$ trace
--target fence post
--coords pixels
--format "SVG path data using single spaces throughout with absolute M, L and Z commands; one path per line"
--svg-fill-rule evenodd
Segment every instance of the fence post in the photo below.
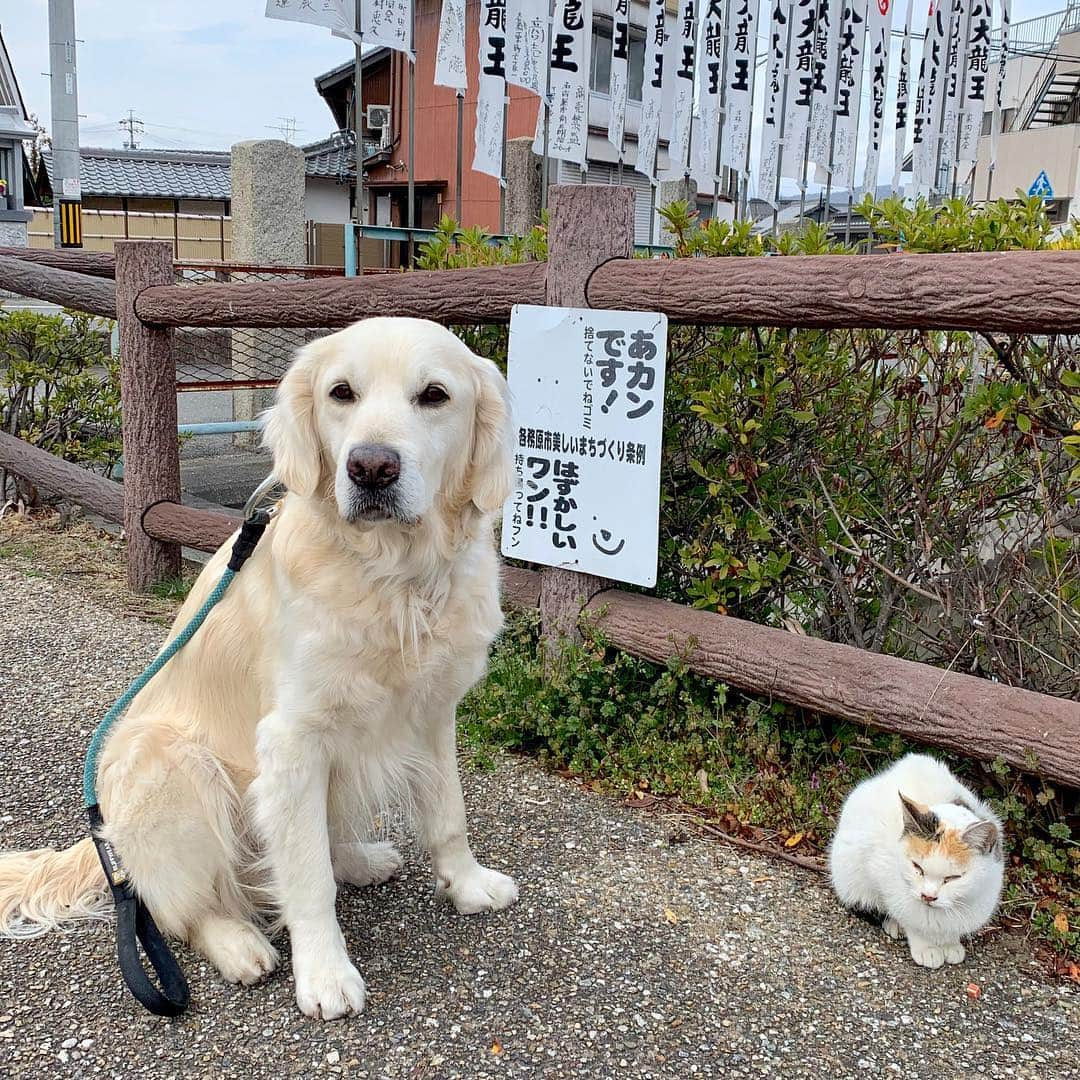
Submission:
M 617 186 L 561 185 L 552 188 L 549 201 L 548 254 L 546 301 L 550 306 L 587 307 L 586 285 L 595 268 L 612 258 L 627 258 L 633 255 L 635 194 L 631 188 Z M 554 642 L 561 637 L 579 639 L 578 622 L 581 610 L 591 597 L 611 585 L 606 579 L 562 569 L 545 568 L 541 574 L 540 607 L 541 629 L 545 641 Z
M 161 241 L 133 240 L 115 243 L 117 310 L 119 324 L 124 472 L 124 525 L 127 542 L 126 557 L 128 587 L 143 592 L 153 583 L 181 574 L 181 546 L 152 539 L 142 529 L 141 520 L 144 510 L 154 502 L 165 500 L 180 502 L 180 477 L 177 426 L 176 376 L 171 329 L 142 324 L 133 309 L 138 294 L 149 286 L 174 284 L 174 269 L 170 243 Z

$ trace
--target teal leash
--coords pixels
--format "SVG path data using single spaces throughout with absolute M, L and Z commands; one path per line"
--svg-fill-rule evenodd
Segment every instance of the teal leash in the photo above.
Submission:
M 110 709 L 99 723 L 93 735 L 86 755 L 83 778 L 83 792 L 85 808 L 97 805 L 96 780 L 100 753 L 113 726 L 137 695 L 168 662 L 190 641 L 212 610 L 221 600 L 235 576 L 236 571 L 227 567 L 218 583 L 205 602 L 184 628 L 159 654 L 128 688 Z
M 226 593 L 235 576 L 253 552 L 272 517 L 273 510 L 258 508 L 258 499 L 275 484 L 270 476 L 256 489 L 245 507 L 245 516 L 225 571 L 204 603 L 177 636 L 155 658 L 100 721 L 92 737 L 84 764 L 83 793 L 91 834 L 113 898 L 117 914 L 117 952 L 120 969 L 128 988 L 144 1007 L 158 1016 L 179 1016 L 187 1007 L 191 996 L 184 974 L 147 909 L 135 892 L 124 865 L 112 844 L 100 834 L 104 824 L 97 798 L 96 782 L 100 755 L 111 729 L 141 690 L 188 643 Z M 155 984 L 145 970 L 139 951 L 140 944 L 160 986 Z

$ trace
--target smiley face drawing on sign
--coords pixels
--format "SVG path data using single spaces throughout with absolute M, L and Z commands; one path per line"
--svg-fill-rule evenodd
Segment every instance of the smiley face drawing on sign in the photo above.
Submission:
M 601 528 L 599 531 L 599 540 L 596 532 L 591 537 L 593 545 L 601 554 L 608 556 L 615 556 L 619 554 L 625 546 L 626 540 L 621 538 L 614 547 L 605 547 L 604 544 L 611 544 L 613 541 L 613 535 L 609 530 Z

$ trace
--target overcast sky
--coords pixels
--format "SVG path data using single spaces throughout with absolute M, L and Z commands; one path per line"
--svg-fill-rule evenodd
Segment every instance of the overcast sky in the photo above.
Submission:
M 334 126 L 330 112 L 313 87 L 314 76 L 352 58 L 352 46 L 321 28 L 266 19 L 263 0 L 75 0 L 82 145 L 121 146 L 126 135 L 117 124 L 131 107 L 146 126 L 142 146 L 224 149 L 240 139 L 276 136 L 281 117 L 295 117 L 298 143 L 325 138 Z M 0 0 L 0 24 L 27 106 L 48 126 L 49 111 L 48 50 L 47 0 Z
M 76 0 L 82 145 L 122 145 L 125 137 L 118 123 L 132 107 L 145 126 L 141 146 L 224 149 L 239 139 L 274 136 L 283 118 L 296 118 L 295 143 L 311 142 L 329 135 L 334 120 L 312 85 L 315 76 L 351 58 L 351 46 L 318 27 L 268 20 L 261 0 Z M 0 0 L 0 24 L 28 106 L 48 127 L 49 99 L 47 29 L 47 0 Z M 1066 8 L 1070 0 L 1013 0 L 1013 18 L 1016 22 Z M 891 125 L 886 125 L 881 171 L 883 182 L 891 176 Z M 886 115 L 892 115 L 896 78 L 894 58 Z M 917 71 L 919 48 L 913 48 L 913 68 Z M 916 16 L 916 32 L 922 32 L 923 19 Z M 864 111 L 868 106 L 868 86 L 864 95 Z

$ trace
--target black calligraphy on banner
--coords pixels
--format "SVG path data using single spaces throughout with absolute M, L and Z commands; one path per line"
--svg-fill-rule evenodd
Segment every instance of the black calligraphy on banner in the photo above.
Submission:
M 506 13 L 505 0 L 481 0 L 479 44 L 479 88 L 476 107 L 473 170 L 502 179 L 503 169 L 503 123 L 506 65 Z
M 732 0 L 726 47 L 724 121 L 721 137 L 720 162 L 745 176 L 749 170 L 749 155 L 752 124 L 752 105 L 757 52 L 757 3 L 749 0 Z
M 592 0 L 557 0 L 555 11 L 550 58 L 550 112 L 547 150 L 550 156 L 577 164 L 583 171 L 586 167 L 587 155 L 589 88 L 589 64 L 593 10 Z M 544 110 L 540 109 L 533 151 L 539 154 L 544 152 Z
M 665 82 L 665 61 L 668 36 L 666 30 L 666 0 L 650 0 L 645 49 L 641 117 L 639 122 L 635 170 L 651 179 L 656 179 L 656 164 Z
M 990 68 L 992 13 L 990 7 L 991 0 L 971 0 L 968 28 L 967 49 L 957 145 L 957 157 L 959 162 L 967 164 L 975 161 L 978 153 L 978 143 L 981 133 L 983 116 L 986 110 Z

